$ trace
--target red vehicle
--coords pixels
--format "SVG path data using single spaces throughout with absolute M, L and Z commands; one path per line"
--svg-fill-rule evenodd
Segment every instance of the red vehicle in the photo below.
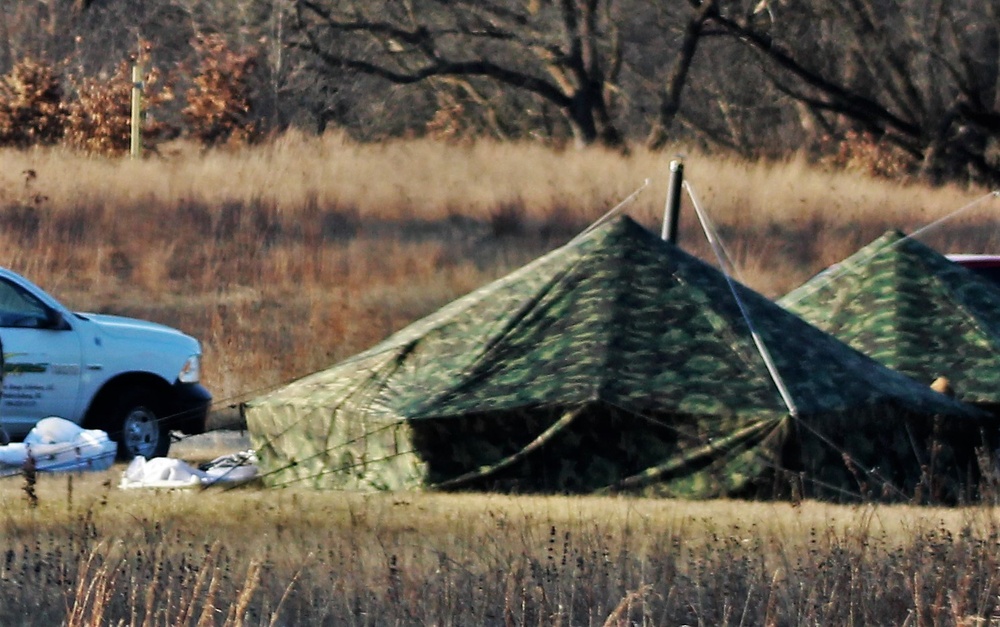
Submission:
M 1000 255 L 986 254 L 947 254 L 948 259 L 991 279 L 1000 285 Z

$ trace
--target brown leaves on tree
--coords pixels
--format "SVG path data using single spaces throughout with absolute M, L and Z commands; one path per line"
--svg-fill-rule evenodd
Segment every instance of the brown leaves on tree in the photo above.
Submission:
M 259 138 L 259 126 L 251 119 L 252 105 L 251 75 L 256 65 L 257 53 L 251 50 L 231 51 L 222 35 L 214 34 L 199 39 L 192 43 L 201 61 L 193 78 L 193 87 L 186 92 L 187 105 L 182 111 L 189 134 L 203 144 L 210 146 L 232 143 L 249 143 Z
M 68 105 L 69 115 L 64 141 L 72 147 L 91 154 L 110 155 L 121 155 L 129 152 L 131 140 L 131 119 L 132 71 L 133 61 L 123 61 L 116 68 L 113 74 L 105 79 L 90 77 L 84 78 L 77 86 L 77 98 Z M 169 83 L 162 84 L 162 75 L 155 67 L 146 71 L 143 76 L 143 111 L 153 110 L 174 98 L 173 91 Z M 144 143 L 152 143 L 171 129 L 169 125 L 145 114 L 141 126 Z M 151 64 L 147 46 L 137 61 L 142 68 Z
M 16 63 L 10 73 L 0 78 L 0 145 L 12 146 L 21 148 L 33 145 L 57 143 L 63 136 L 68 112 L 63 103 L 63 91 L 58 78 L 52 67 L 29 58 Z
M 144 145 L 155 147 L 157 141 L 185 130 L 188 135 L 207 146 L 253 142 L 260 136 L 259 126 L 252 116 L 251 75 L 256 65 L 256 51 L 231 51 L 222 35 L 209 35 L 193 43 L 201 61 L 191 77 L 192 87 L 186 91 L 186 106 L 180 111 L 186 128 L 180 129 L 155 115 L 174 99 L 174 82 L 153 65 L 149 44 L 144 44 L 138 59 L 119 62 L 110 76 L 69 78 L 75 96 L 69 99 L 62 87 L 57 69 L 48 64 L 28 59 L 18 62 L 9 74 L 0 78 L 0 146 L 27 147 L 36 145 L 61 143 L 90 154 L 113 156 L 127 154 L 131 146 L 132 118 L 133 64 L 138 63 L 143 69 L 141 130 Z

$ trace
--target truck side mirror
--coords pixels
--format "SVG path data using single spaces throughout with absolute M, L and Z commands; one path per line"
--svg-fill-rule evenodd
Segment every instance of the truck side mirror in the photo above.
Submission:
M 57 309 L 47 308 L 46 311 L 45 328 L 56 330 L 64 330 L 69 328 L 68 324 L 61 313 Z

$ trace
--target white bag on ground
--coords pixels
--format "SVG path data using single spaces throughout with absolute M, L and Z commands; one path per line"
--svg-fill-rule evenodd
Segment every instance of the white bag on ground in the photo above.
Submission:
M 204 470 L 192 466 L 182 460 L 164 457 L 147 460 L 141 456 L 134 458 L 124 472 L 120 484 L 121 489 L 142 488 L 184 488 L 211 485 L 217 483 L 233 483 L 244 482 L 254 478 L 257 474 L 256 457 L 251 451 L 218 458 L 206 465 Z
M 141 456 L 137 456 L 130 463 L 124 472 L 120 484 L 121 488 L 136 488 L 140 487 L 159 488 L 182 488 L 200 485 L 207 475 L 203 472 L 181 460 L 163 457 L 147 460 Z
M 114 462 L 117 451 L 117 444 L 109 439 L 107 433 L 101 430 L 91 430 L 85 429 L 65 419 L 57 417 L 49 417 L 39 421 L 22 442 L 13 443 L 0 447 L 0 470 L 21 469 L 30 458 L 34 460 L 36 471 L 64 471 L 107 470 Z

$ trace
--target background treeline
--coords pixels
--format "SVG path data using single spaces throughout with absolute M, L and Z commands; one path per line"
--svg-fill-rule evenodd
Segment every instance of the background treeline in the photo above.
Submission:
M 1000 127 L 1000 2 L 975 0 L 688 0 L 654 3 L 643 0 L 365 0 L 23 0 L 0 3 L 0 71 L 5 75 L 0 101 L 0 144 L 64 143 L 91 152 L 123 151 L 119 120 L 127 109 L 131 59 L 143 57 L 147 71 L 150 139 L 189 136 L 207 145 L 251 141 L 295 127 L 311 133 L 338 127 L 361 141 L 427 135 L 459 141 L 464 138 L 533 139 L 557 146 L 598 144 L 624 150 L 683 145 L 755 159 L 803 155 L 812 161 L 861 168 L 880 176 L 993 184 L 1000 180 L 1000 155 L 995 138 Z

